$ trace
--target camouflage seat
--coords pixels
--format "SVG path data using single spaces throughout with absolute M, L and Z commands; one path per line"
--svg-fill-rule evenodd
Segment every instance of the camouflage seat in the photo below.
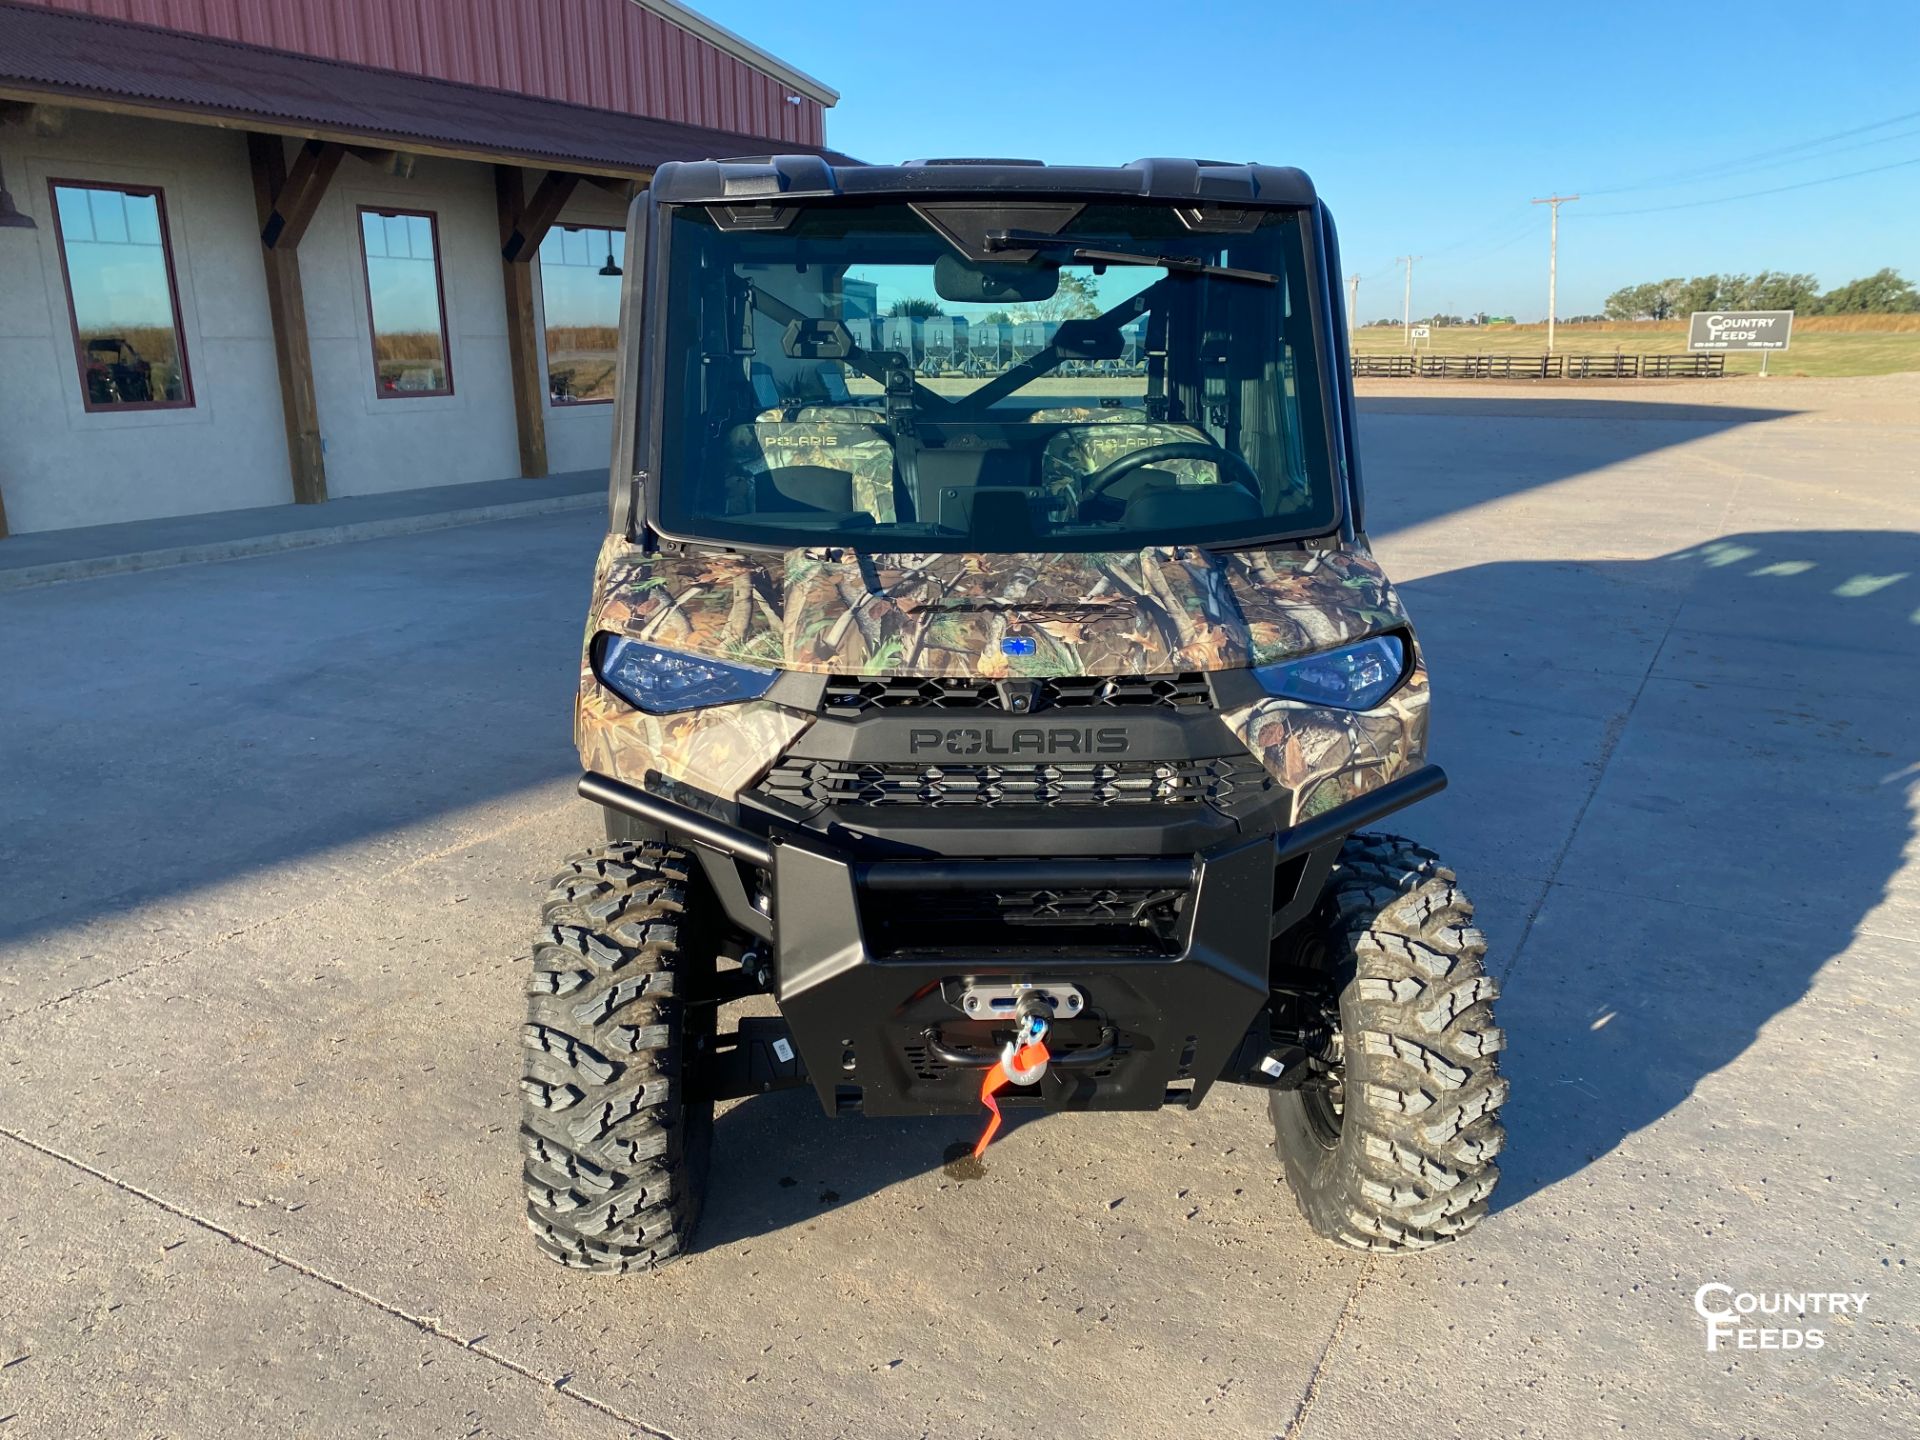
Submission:
M 1146 423 L 1150 417 L 1145 409 L 1137 408 L 1092 406 L 1046 407 L 1035 409 L 1028 417 L 1030 423 L 1073 424 L 1108 423 Z
M 856 405 L 850 401 L 846 403 L 812 403 L 789 407 L 774 407 L 762 410 L 754 419 L 757 424 L 795 423 L 834 426 L 872 426 L 880 417 L 873 407 Z
M 1209 437 L 1195 426 L 1149 420 L 1144 411 L 1113 409 L 1087 410 L 1056 409 L 1035 412 L 1035 421 L 1058 416 L 1061 427 L 1047 442 L 1041 462 L 1043 484 L 1050 490 L 1076 494 L 1083 478 L 1115 460 L 1143 448 L 1164 443 L 1211 443 Z M 1179 484 L 1213 484 L 1220 478 L 1215 466 L 1200 460 L 1167 460 L 1153 463 L 1152 469 L 1173 475 Z
M 775 495 L 818 509 L 846 509 L 871 515 L 877 523 L 892 523 L 896 518 L 894 491 L 894 449 L 883 428 L 861 423 L 846 410 L 823 406 L 803 408 L 791 421 L 782 410 L 765 411 L 755 422 L 734 427 L 724 439 L 728 463 L 727 512 L 745 515 L 779 502 Z M 816 479 L 820 470 L 843 472 L 848 478 L 848 504 L 843 506 L 813 483 L 783 485 L 777 471 L 806 467 Z

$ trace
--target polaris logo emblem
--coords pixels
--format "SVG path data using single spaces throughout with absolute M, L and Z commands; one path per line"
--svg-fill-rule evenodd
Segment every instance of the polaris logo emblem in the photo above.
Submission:
M 1130 747 L 1127 732 L 1123 727 L 1086 727 L 1058 726 L 995 730 L 974 727 L 914 728 L 909 732 L 909 750 L 913 756 L 936 751 L 957 756 L 990 755 L 998 756 L 1031 755 L 1107 755 L 1123 753 Z

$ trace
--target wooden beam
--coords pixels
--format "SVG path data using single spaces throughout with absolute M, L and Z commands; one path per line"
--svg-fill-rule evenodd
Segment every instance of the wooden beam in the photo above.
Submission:
M 409 153 L 481 164 L 499 163 L 504 155 L 519 154 L 506 148 L 425 142 L 372 129 L 357 130 L 292 123 L 277 124 L 269 117 L 240 117 L 197 109 L 188 105 L 101 99 L 86 92 L 47 87 L 27 87 L 16 84 L 0 84 L 0 101 L 52 102 L 79 110 L 251 133 L 266 125 L 266 131 L 298 140 L 316 140 L 354 145 L 390 146 L 403 143 Z M 579 173 L 623 177 L 649 173 L 644 165 L 608 166 L 583 159 L 569 164 Z M 522 163 L 533 165 L 548 163 L 546 158 L 528 154 Z
M 30 128 L 36 138 L 57 138 L 67 131 L 70 112 L 66 106 L 0 99 L 0 124 L 17 123 Z
M 630 203 L 637 191 L 651 181 L 651 171 L 641 177 L 623 179 L 596 175 L 582 176 L 588 183 L 620 200 L 624 204 Z
M 580 177 L 572 172 L 550 171 L 543 178 L 532 199 L 516 214 L 510 227 L 503 225 L 502 256 L 509 263 L 529 261 L 537 251 L 576 187 Z
M 514 257 L 523 251 L 528 259 L 538 250 L 538 241 L 527 247 L 523 176 L 519 166 L 503 164 L 495 167 L 497 201 L 503 258 L 502 262 L 507 334 L 521 474 L 525 478 L 541 478 L 549 472 L 545 430 L 545 394 L 541 383 L 533 290 L 532 265 Z M 550 217 L 541 230 L 541 238 L 552 222 Z
M 263 257 L 273 339 L 282 396 L 293 498 L 299 504 L 317 504 L 327 500 L 327 482 L 296 234 L 289 243 L 283 228 L 278 246 L 266 239 L 267 228 L 279 213 L 276 198 L 286 195 L 289 184 L 281 136 L 250 132 L 248 142 L 257 211 L 263 230 Z
M 291 250 L 297 248 L 346 152 L 344 145 L 308 140 L 272 198 L 269 210 L 262 220 L 262 242 L 269 249 L 284 248 Z
M 418 157 L 410 151 L 363 146 L 347 146 L 347 153 L 372 166 L 384 174 L 404 179 L 412 178 Z

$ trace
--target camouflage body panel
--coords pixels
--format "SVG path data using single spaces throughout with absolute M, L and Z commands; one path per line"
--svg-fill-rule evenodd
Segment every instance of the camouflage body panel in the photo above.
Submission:
M 616 535 L 601 549 L 586 639 L 603 630 L 711 657 L 810 672 L 870 676 L 1135 675 L 1237 668 L 1332 648 L 1406 624 L 1406 614 L 1378 566 L 1362 550 L 1211 552 L 1174 546 L 1114 554 L 857 556 L 797 550 L 778 556 L 650 553 Z M 574 733 L 584 767 L 641 784 L 650 770 L 725 799 L 752 785 L 815 717 L 760 701 L 658 717 L 641 714 L 600 685 L 584 656 Z M 1359 714 L 1277 700 L 1264 700 L 1220 717 L 1294 797 L 1293 820 L 1306 818 L 1418 768 L 1426 756 L 1427 678 L 1417 655 L 1412 675 L 1380 708 Z M 1013 636 L 1036 641 L 1033 655 L 1007 656 L 998 642 Z
M 1297 824 L 1419 769 L 1426 758 L 1429 692 L 1425 664 L 1416 657 L 1412 672 L 1398 690 L 1373 711 L 1351 712 L 1272 698 L 1225 714 L 1222 719 L 1261 761 L 1267 770 L 1293 797 L 1289 823 Z
M 754 783 L 811 723 L 812 717 L 761 701 L 653 716 L 637 711 L 607 689 L 587 669 L 576 708 L 575 739 L 584 769 L 642 785 L 651 771 L 718 797 L 731 798 Z
M 588 626 L 715 658 L 806 672 L 877 677 L 1125 676 L 1237 668 L 1338 646 L 1408 623 L 1398 598 L 1372 557 L 1358 549 L 1214 551 L 1193 547 L 1153 547 L 1138 551 L 1015 555 L 855 553 L 811 548 L 774 555 L 709 552 L 648 553 L 623 536 L 613 536 L 602 549 Z M 1011 638 L 1032 640 L 1032 654 L 1007 655 L 1000 643 Z
M 811 716 L 762 701 L 692 710 L 658 717 L 639 711 L 600 683 L 592 668 L 592 643 L 596 632 L 633 633 L 630 593 L 618 593 L 612 583 L 622 553 L 637 552 L 630 542 L 613 535 L 604 543 L 598 559 L 575 708 L 574 737 L 583 769 L 642 785 L 651 771 L 719 797 L 731 798 L 755 782 L 812 723 Z
M 766 412 L 755 423 L 733 427 L 724 441 L 728 467 L 727 511 L 732 514 L 752 513 L 756 508 L 753 489 L 759 478 L 785 466 L 807 465 L 846 472 L 851 478 L 852 509 L 872 515 L 878 523 L 892 523 L 896 518 L 894 498 L 894 447 L 879 428 L 824 410 L 801 411 L 802 417 L 788 422 L 778 410 Z

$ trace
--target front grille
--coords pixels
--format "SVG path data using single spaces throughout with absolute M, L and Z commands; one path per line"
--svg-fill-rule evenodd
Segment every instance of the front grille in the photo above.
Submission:
M 1008 682 L 1007 689 L 996 681 L 962 678 L 872 678 L 834 675 L 828 680 L 822 704 L 822 713 L 847 716 L 885 709 L 916 708 L 1009 710 L 1008 694 L 1017 694 L 1029 701 L 1022 714 L 1055 708 L 1116 707 L 1211 708 L 1212 700 L 1205 676 L 1197 671 L 1178 674 L 1150 676 L 1063 677 Z
M 1207 805 L 1225 813 L 1271 786 L 1271 779 L 1251 756 L 1148 762 L 1053 761 L 1023 764 L 923 764 L 813 759 L 789 756 L 777 762 L 761 783 L 760 790 L 770 797 L 813 811 L 834 806 L 877 806 L 906 804 L 934 807 L 1110 807 L 1132 805 Z
M 915 893 L 912 904 L 915 918 L 934 928 L 968 925 L 991 921 L 1016 925 L 1067 926 L 1106 925 L 1135 926 L 1171 913 L 1184 892 L 1179 890 L 1088 886 L 1039 890 L 986 891 L 960 890 Z

